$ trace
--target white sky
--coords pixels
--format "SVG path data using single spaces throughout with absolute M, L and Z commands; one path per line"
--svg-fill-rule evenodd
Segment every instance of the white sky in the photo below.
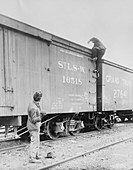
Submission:
M 0 13 L 39 28 L 43 30 L 62 37 L 77 43 L 88 47 L 87 41 L 94 36 L 100 39 L 107 49 L 104 58 L 122 65 L 133 69 L 133 0 L 0 0 Z

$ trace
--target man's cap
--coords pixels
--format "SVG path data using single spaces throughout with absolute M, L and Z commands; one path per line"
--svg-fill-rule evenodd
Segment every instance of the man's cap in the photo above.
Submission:
M 35 92 L 33 96 L 33 99 L 36 101 L 40 101 L 40 100 L 42 96 L 42 92 L 40 91 L 36 92 Z
M 100 40 L 94 37 L 92 38 L 88 41 L 88 43 L 90 42 L 97 43 L 95 42 L 100 42 Z

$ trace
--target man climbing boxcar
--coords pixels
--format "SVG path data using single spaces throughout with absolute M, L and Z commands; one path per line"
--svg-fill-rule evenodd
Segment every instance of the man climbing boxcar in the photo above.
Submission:
M 106 47 L 102 44 L 100 40 L 94 37 L 92 38 L 88 41 L 88 43 L 92 42 L 94 45 L 92 49 L 92 55 L 93 59 L 96 59 L 97 61 L 97 67 L 99 63 L 105 53 L 106 49 Z

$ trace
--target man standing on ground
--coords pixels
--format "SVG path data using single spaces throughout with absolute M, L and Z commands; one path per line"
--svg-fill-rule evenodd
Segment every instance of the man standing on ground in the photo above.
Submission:
M 40 136 L 41 117 L 40 112 L 41 114 L 40 101 L 42 97 L 42 93 L 40 92 L 36 92 L 33 96 L 33 100 L 29 105 L 27 110 L 28 114 L 27 128 L 28 128 L 30 135 L 30 139 L 31 139 L 30 143 L 30 147 L 29 158 L 30 158 L 29 162 L 32 163 L 40 163 L 42 162 L 38 159 L 42 159 L 41 158 L 39 155 Z

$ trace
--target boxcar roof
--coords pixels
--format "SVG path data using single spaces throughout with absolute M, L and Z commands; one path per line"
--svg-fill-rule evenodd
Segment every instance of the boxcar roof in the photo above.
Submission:
M 56 42 L 69 46 L 74 47 L 72 48 L 76 48 L 82 51 L 86 52 L 90 54 L 92 53 L 90 49 L 81 45 L 77 44 L 73 42 L 62 38 L 47 32 L 39 29 L 30 25 L 27 24 L 14 19 L 3 15 L 1 13 L 0 15 L 0 26 L 9 27 L 7 28 L 13 29 L 17 31 L 18 31 L 34 36 L 38 38 L 45 39 L 43 40 L 50 42 L 48 43 Z
M 101 62 L 112 66 L 115 67 L 116 67 L 125 71 L 127 71 L 133 73 L 133 69 L 131 69 L 129 68 L 115 63 L 105 59 L 101 59 L 103 60 Z

